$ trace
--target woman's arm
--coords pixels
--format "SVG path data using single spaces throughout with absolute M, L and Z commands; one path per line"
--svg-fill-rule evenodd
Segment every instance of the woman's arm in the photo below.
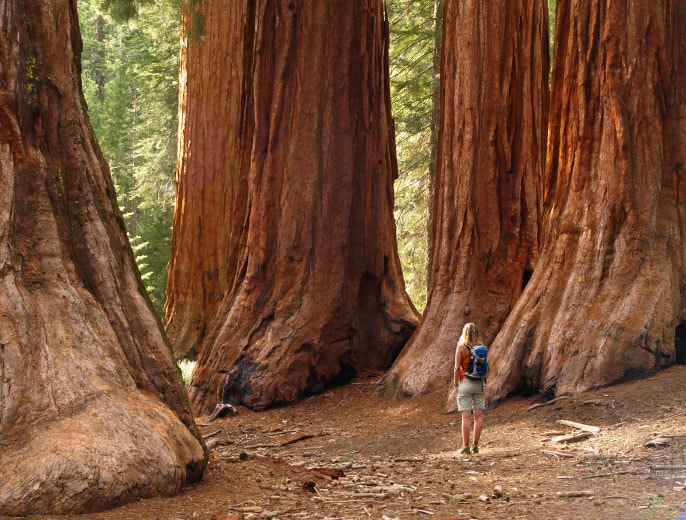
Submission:
M 454 384 L 456 387 L 459 383 L 459 379 L 461 364 L 462 354 L 462 350 L 464 347 L 460 342 L 456 349 L 455 355 L 454 370 Z

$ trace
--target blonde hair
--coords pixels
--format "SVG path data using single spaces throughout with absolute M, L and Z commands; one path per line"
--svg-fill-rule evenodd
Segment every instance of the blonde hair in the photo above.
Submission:
M 478 328 L 475 324 L 470 322 L 464 325 L 458 344 L 463 344 L 467 346 L 473 346 L 482 344 L 483 342 L 480 330 Z

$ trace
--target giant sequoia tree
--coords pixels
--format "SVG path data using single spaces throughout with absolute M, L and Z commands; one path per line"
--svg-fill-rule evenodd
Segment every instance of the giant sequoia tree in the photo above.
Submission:
M 675 338 L 683 348 L 683 338 L 674 337 L 685 319 L 684 204 L 686 189 L 682 179 L 686 157 L 686 3 L 682 0 L 645 0 L 638 2 L 607 2 L 603 0 L 577 0 L 558 4 L 549 143 L 548 147 L 545 244 L 531 281 L 493 345 L 494 373 L 490 379 L 490 399 L 496 400 L 516 391 L 536 391 L 549 395 L 580 391 L 655 371 L 683 359 L 684 351 L 676 352 Z
M 451 379 L 456 341 L 465 322 L 477 322 L 489 340 L 494 337 L 521 293 L 524 280 L 535 263 L 539 242 L 539 220 L 541 215 L 548 95 L 547 9 L 545 0 L 503 0 L 488 2 L 471 0 L 466 2 L 446 2 L 443 17 L 439 146 L 432 233 L 433 250 L 427 306 L 422 324 L 390 371 L 384 377 L 379 390 L 400 397 L 414 396 L 442 386 Z
M 381 1 L 348 0 L 283 2 L 252 0 L 241 6 L 227 0 L 223 9 L 231 11 L 216 27 L 212 26 L 212 6 L 205 3 L 199 17 L 205 20 L 204 38 L 188 41 L 182 113 L 182 165 L 179 171 L 179 195 L 173 251 L 174 257 L 167 317 L 180 354 L 196 348 L 199 353 L 189 392 L 198 412 L 209 412 L 219 401 L 238 402 L 256 409 L 291 402 L 351 377 L 362 369 L 388 367 L 416 327 L 418 316 L 406 294 L 398 258 L 393 217 L 393 180 L 396 175 L 393 129 L 389 106 L 387 42 L 388 34 Z M 227 75 L 211 90 L 212 77 L 192 74 L 191 55 L 206 61 L 207 74 Z M 196 278 L 188 289 L 177 273 Z M 211 323 L 201 316 L 198 305 L 213 319 Z M 204 154 L 214 153 L 217 160 L 209 164 Z M 182 325 L 173 325 L 175 316 L 182 318 Z
M 240 171 L 240 137 L 244 81 L 253 81 L 243 62 L 243 49 L 247 19 L 248 2 L 237 2 L 233 0 L 218 0 L 201 4 L 203 9 L 189 8 L 183 12 L 180 73 L 179 134 L 176 205 L 164 316 L 165 324 L 176 358 L 195 357 L 223 298 L 239 274 L 236 270 L 244 229 L 247 201 L 247 176 Z
M 190 407 L 161 326 L 144 291 L 125 233 L 109 173 L 88 122 L 80 84 L 81 43 L 75 0 L 44 0 L 40 2 L 0 0 L 0 468 L 0 515 L 94 511 L 145 496 L 174 493 L 185 484 L 200 479 L 205 465 L 205 452 L 190 411 Z

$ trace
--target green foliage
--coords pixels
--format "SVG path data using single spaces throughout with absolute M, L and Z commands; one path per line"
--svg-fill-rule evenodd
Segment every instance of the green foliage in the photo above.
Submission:
M 433 74 L 435 15 L 434 17 L 435 0 L 388 0 L 389 23 L 391 28 L 390 51 L 391 94 L 396 133 L 399 176 L 395 184 L 395 213 L 399 251 L 408 293 L 419 310 L 423 310 L 426 303 L 427 285 L 426 278 L 429 242 L 428 221 L 430 198 L 430 167 L 432 146 L 431 126 L 433 115 L 433 89 L 438 80 Z
M 144 281 L 156 310 L 161 313 L 164 302 L 167 264 L 169 260 L 174 201 L 174 176 L 176 155 L 179 32 L 180 14 L 175 2 L 158 3 L 153 6 L 146 2 L 107 0 L 81 0 L 78 5 L 84 43 L 82 80 L 91 122 L 111 171 L 129 235 L 137 257 Z
M 136 17 L 139 11 L 139 6 L 153 3 L 152 0 L 98 0 L 99 7 L 104 11 L 109 13 L 115 21 L 122 22 L 130 20 Z
M 178 361 L 178 365 L 181 375 L 185 387 L 189 387 L 192 375 L 193 370 L 195 366 L 196 362 L 188 359 L 182 359 Z

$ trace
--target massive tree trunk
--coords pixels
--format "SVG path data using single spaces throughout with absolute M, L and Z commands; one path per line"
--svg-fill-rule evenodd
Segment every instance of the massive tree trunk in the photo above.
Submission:
M 81 42 L 75 0 L 44 0 L 40 2 L 0 0 L 0 468 L 0 515 L 79 513 L 103 509 L 142 497 L 176 492 L 186 483 L 199 480 L 205 467 L 205 451 L 191 414 L 189 403 L 160 324 L 144 291 L 126 236 L 109 172 L 89 125 L 80 84 Z
M 628 3 L 597 0 L 559 2 L 547 171 L 547 213 L 545 245 L 531 282 L 492 346 L 494 367 L 488 399 L 497 400 L 517 391 L 536 391 L 549 396 L 582 391 L 652 372 L 676 362 L 675 331 L 684 319 L 684 206 L 686 189 L 681 179 L 686 158 L 686 4 L 681 0 L 646 0 Z
M 455 348 L 460 331 L 466 322 L 477 322 L 487 340 L 492 340 L 520 295 L 527 271 L 532 269 L 537 256 L 542 199 L 548 95 L 547 9 L 545 0 L 504 0 L 488 2 L 472 0 L 465 2 L 446 2 L 443 19 L 443 33 L 439 153 L 433 221 L 433 251 L 428 301 L 422 324 L 397 361 L 381 382 L 379 391 L 402 397 L 416 396 L 444 385 L 451 380 Z
M 353 0 L 281 2 L 252 0 L 244 18 L 231 21 L 247 28 L 242 49 L 224 49 L 231 61 L 237 53 L 242 57 L 244 105 L 239 126 L 241 143 L 238 181 L 247 183 L 245 206 L 221 217 L 243 227 L 244 235 L 231 237 L 230 249 L 239 247 L 225 267 L 232 279 L 213 326 L 201 347 L 190 390 L 193 405 L 200 413 L 210 411 L 219 401 L 241 403 L 256 410 L 291 402 L 352 377 L 361 370 L 387 368 L 415 329 L 418 317 L 405 291 L 397 251 L 393 213 L 393 181 L 396 175 L 393 129 L 389 106 L 387 40 L 388 34 L 381 1 Z M 194 223 L 199 215 L 187 214 Z
M 248 1 L 217 0 L 202 3 L 202 9 L 189 9 L 184 12 L 180 67 L 179 134 L 176 205 L 164 316 L 165 324 L 176 358 L 195 357 L 224 296 L 235 281 L 239 244 L 243 243 L 247 177 L 240 174 L 240 123 L 244 76 L 250 81 L 250 71 L 244 71 L 243 46 Z

